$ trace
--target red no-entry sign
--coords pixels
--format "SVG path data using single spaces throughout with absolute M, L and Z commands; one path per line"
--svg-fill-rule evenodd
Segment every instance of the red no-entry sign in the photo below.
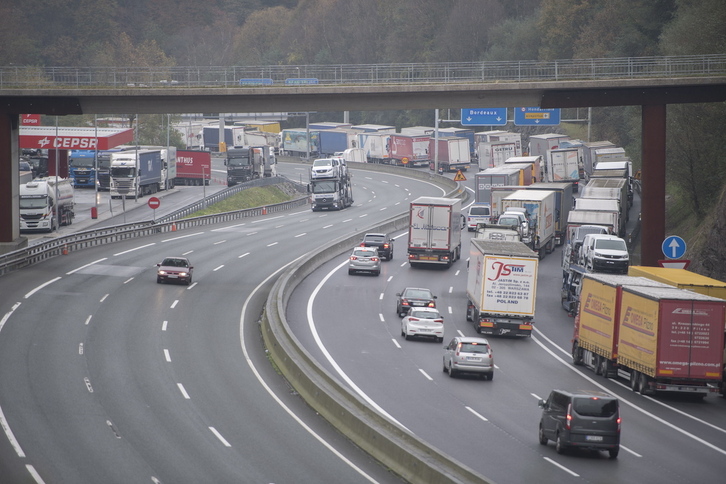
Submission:
M 150 197 L 147 203 L 150 208 L 155 209 L 159 208 L 160 204 L 160 199 L 156 197 Z

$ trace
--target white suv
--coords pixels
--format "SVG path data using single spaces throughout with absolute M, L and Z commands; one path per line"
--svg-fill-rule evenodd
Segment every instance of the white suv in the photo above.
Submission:
M 595 234 L 589 234 L 585 236 L 581 250 L 580 262 L 587 270 L 595 272 L 614 272 L 627 274 L 629 263 L 629 255 L 626 242 L 623 239 L 613 235 Z

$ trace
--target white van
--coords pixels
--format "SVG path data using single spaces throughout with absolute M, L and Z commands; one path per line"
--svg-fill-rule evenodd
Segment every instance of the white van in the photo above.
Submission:
M 580 263 L 585 266 L 586 270 L 594 272 L 614 272 L 623 274 L 627 274 L 629 263 L 629 254 L 626 243 L 623 239 L 613 235 L 593 234 L 589 234 L 584 237 L 581 253 Z
M 491 206 L 487 203 L 475 203 L 470 206 L 468 212 L 466 219 L 467 231 L 475 231 L 478 224 L 489 224 L 491 219 Z

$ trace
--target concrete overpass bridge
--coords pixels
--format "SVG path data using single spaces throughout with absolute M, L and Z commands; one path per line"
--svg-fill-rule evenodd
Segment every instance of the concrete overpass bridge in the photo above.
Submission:
M 304 66 L 133 68 L 60 68 L 0 67 L 0 250 L 7 251 L 22 247 L 25 243 L 19 232 L 18 189 L 18 127 L 20 114 L 66 115 L 70 114 L 232 112 L 373 111 L 407 109 L 509 107 L 572 108 L 638 105 L 642 107 L 642 229 L 641 260 L 643 265 L 656 266 L 665 232 L 665 158 L 666 108 L 667 104 L 726 102 L 726 55 L 571 60 L 546 62 L 470 63 Z

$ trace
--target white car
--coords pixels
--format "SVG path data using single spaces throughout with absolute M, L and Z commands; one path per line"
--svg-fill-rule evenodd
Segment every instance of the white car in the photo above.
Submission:
M 406 316 L 401 320 L 401 334 L 407 341 L 416 336 L 431 338 L 438 342 L 443 341 L 444 331 L 444 321 L 437 309 L 424 307 L 412 307 Z
M 315 179 L 322 178 L 337 178 L 341 176 L 342 166 L 341 160 L 338 158 L 323 158 L 314 160 L 311 169 L 311 178 Z

